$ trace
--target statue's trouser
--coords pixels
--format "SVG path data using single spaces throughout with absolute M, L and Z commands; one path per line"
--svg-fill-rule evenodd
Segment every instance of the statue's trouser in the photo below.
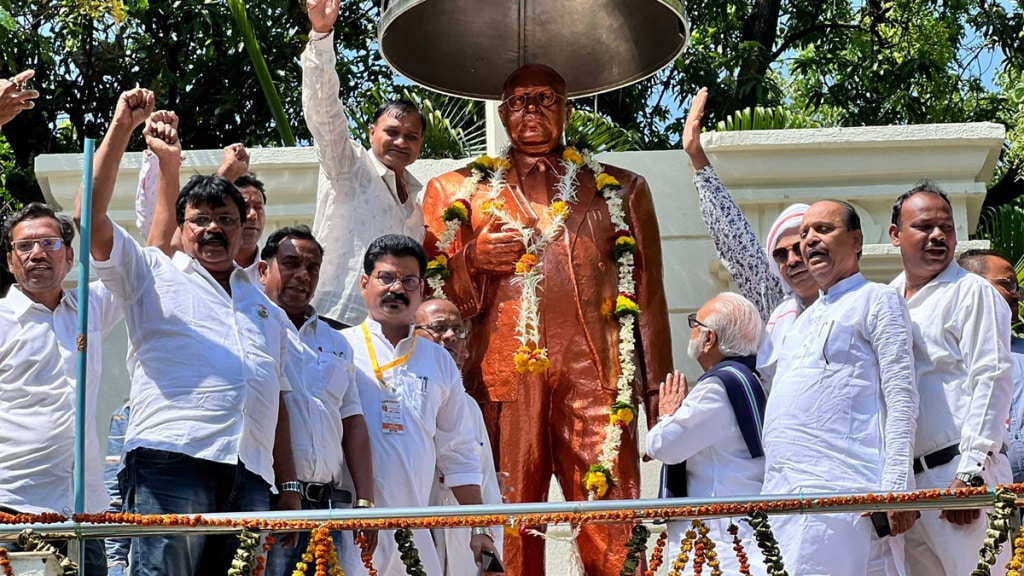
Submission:
M 499 471 L 509 472 L 513 492 L 509 496 L 509 502 L 539 502 L 547 500 L 550 479 L 553 473 L 567 500 L 587 500 L 585 476 L 590 466 L 598 462 L 609 418 L 609 410 L 617 394 L 610 384 L 597 381 L 597 374 L 586 353 L 587 346 L 582 330 L 557 343 L 547 341 L 552 366 L 544 373 L 523 378 L 516 402 L 485 405 L 483 409 L 492 441 Z M 587 576 L 618 576 L 622 567 L 631 526 L 624 524 L 590 524 L 582 527 L 577 540 Z M 622 434 L 617 463 L 613 472 L 616 483 L 602 499 L 633 499 L 639 497 L 639 468 L 635 421 Z M 541 576 L 545 573 L 544 540 L 536 536 L 506 535 L 504 555 L 509 576 Z

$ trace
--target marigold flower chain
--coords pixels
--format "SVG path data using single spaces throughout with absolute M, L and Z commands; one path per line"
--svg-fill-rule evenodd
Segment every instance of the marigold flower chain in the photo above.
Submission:
M 1022 570 L 1024 570 L 1024 531 L 1019 531 L 1014 542 L 1014 552 L 1013 556 L 1006 566 L 1006 576 L 1022 576 Z
M 0 548 L 0 568 L 2 571 L 3 576 L 13 576 L 14 574 L 8 554 L 8 550 L 5 548 Z
M 648 565 L 648 569 L 644 572 L 644 576 L 654 576 L 660 568 L 664 560 L 664 550 L 667 543 L 668 534 L 667 530 L 660 534 L 651 555 Z
M 750 568 L 746 552 L 738 535 L 739 530 L 737 525 L 730 522 L 728 529 L 728 533 L 733 536 L 733 549 L 736 555 L 739 565 L 739 571 L 741 575 L 748 576 L 750 575 Z
M 674 561 L 669 576 L 681 576 L 683 571 L 689 561 L 689 554 L 692 550 L 697 536 L 695 531 L 691 529 L 686 531 L 682 540 L 680 552 Z
M 357 533 L 355 540 L 360 549 L 360 558 L 368 572 L 368 576 L 376 576 L 379 574 L 372 564 L 373 556 L 369 549 L 369 544 L 365 534 L 361 531 Z

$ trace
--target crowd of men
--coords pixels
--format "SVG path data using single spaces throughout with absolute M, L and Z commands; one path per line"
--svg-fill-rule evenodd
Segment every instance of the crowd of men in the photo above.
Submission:
M 94 163 L 89 252 L 99 279 L 89 286 L 86 510 L 165 514 L 501 503 L 506 496 L 539 501 L 552 473 L 572 499 L 587 497 L 582 475 L 604 441 L 594 428 L 615 396 L 612 360 L 619 341 L 606 337 L 608 320 L 563 303 L 618 290 L 613 259 L 569 238 L 611 236 L 606 211 L 594 219 L 584 210 L 544 256 L 552 265 L 540 313 L 549 326 L 550 376 L 509 377 L 510 312 L 516 309 L 515 264 L 523 255 L 520 239 L 490 220 L 474 220 L 452 259 L 447 300 L 427 294 L 427 260 L 447 223 L 436 218 L 470 174 L 456 171 L 422 186 L 407 169 L 418 157 L 426 120 L 411 102 L 387 101 L 372 118 L 369 150 L 353 142 L 339 92 L 333 39 L 337 2 L 307 0 L 312 31 L 302 56 L 303 109 L 321 163 L 314 226 L 287 226 L 264 235 L 265 206 L 274 196 L 248 168 L 248 153 L 241 144 L 227 147 L 218 174 L 179 181 L 182 156 L 177 115 L 155 109 L 155 94 L 141 87 L 122 93 Z M 656 220 L 645 182 L 634 174 L 608 167 L 629 203 L 642 319 L 636 330 L 642 394 L 652 424 L 645 452 L 663 463 L 662 494 L 673 497 L 885 491 L 991 485 L 1024 479 L 1024 341 L 1010 337 L 1021 296 L 1013 265 L 995 251 L 967 251 L 955 262 L 956 236 L 950 200 L 938 186 L 926 181 L 895 198 L 889 232 L 905 269 L 889 286 L 867 281 L 859 270 L 864 237 L 856 207 L 839 199 L 786 207 L 762 244 L 713 170 L 698 137 L 707 91 L 695 95 L 683 136 L 706 226 L 740 293 L 720 293 L 690 316 L 688 353 L 705 372 L 694 385 L 671 367 Z M 0 302 L 0 401 L 7 419 L 0 431 L 0 513 L 65 513 L 71 510 L 78 291 L 61 287 L 72 266 L 75 229 L 85 212 L 78 196 L 74 222 L 35 202 L 5 219 L 1 241 L 16 284 Z M 987 529 L 979 510 L 778 516 L 771 521 L 790 573 L 802 576 L 968 574 Z M 526 214 L 551 199 L 567 111 L 565 81 L 547 67 L 528 66 L 510 75 L 500 111 L 513 143 L 509 175 L 521 183 L 507 192 Z M 232 536 L 142 538 L 88 543 L 84 574 L 225 574 L 238 543 Z M 509 573 L 532 575 L 543 569 L 542 540 L 504 539 L 501 527 L 478 526 L 459 530 L 413 531 L 420 558 L 430 576 L 492 574 L 506 550 Z M 94 411 L 103 379 L 99 342 L 122 319 L 128 325 L 130 400 L 112 418 L 105 491 Z M 110 218 L 109 207 L 122 157 L 140 126 L 147 145 L 136 202 L 142 244 Z M 391 532 L 333 533 L 345 573 L 364 571 L 355 537 L 363 538 L 380 575 L 407 573 Z M 579 535 L 584 569 L 590 575 L 619 573 L 622 527 L 587 526 Z M 0 82 L 0 125 L 34 104 L 29 71 Z M 309 534 L 281 534 L 268 554 L 267 574 L 288 575 L 306 550 Z M 615 497 L 637 497 L 636 426 L 624 431 Z M 739 525 L 753 575 L 766 573 L 747 526 Z M 669 522 L 669 558 L 678 555 L 686 526 Z M 728 519 L 709 522 L 715 542 L 731 542 Z M 595 180 L 581 178 L 578 196 L 599 197 Z M 724 573 L 740 571 L 731 554 L 721 553 Z M 463 388 L 463 371 L 479 392 L 475 399 Z

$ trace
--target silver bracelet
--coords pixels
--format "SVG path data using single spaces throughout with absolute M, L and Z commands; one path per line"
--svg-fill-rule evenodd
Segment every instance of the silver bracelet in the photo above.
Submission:
M 281 492 L 294 492 L 302 495 L 302 486 L 301 482 L 297 481 L 288 481 L 288 482 L 281 483 L 279 487 Z
M 495 541 L 495 537 L 493 531 L 490 527 L 472 527 L 472 536 L 476 536 L 480 535 L 487 536 L 493 542 Z

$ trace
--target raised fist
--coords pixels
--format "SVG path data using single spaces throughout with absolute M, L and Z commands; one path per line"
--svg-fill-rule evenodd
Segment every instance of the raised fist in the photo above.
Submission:
M 152 113 L 146 121 L 144 135 L 148 148 L 161 160 L 175 157 L 180 158 L 181 146 L 177 131 L 178 119 L 174 112 L 161 110 Z
M 144 122 L 152 113 L 155 103 L 155 97 L 153 92 L 147 89 L 136 88 L 121 94 L 118 99 L 114 114 L 113 123 L 119 125 L 128 127 L 133 130 Z
M 244 145 L 240 143 L 236 143 L 223 148 L 222 163 L 217 173 L 232 182 L 249 171 L 249 163 L 250 159 L 249 154 Z

